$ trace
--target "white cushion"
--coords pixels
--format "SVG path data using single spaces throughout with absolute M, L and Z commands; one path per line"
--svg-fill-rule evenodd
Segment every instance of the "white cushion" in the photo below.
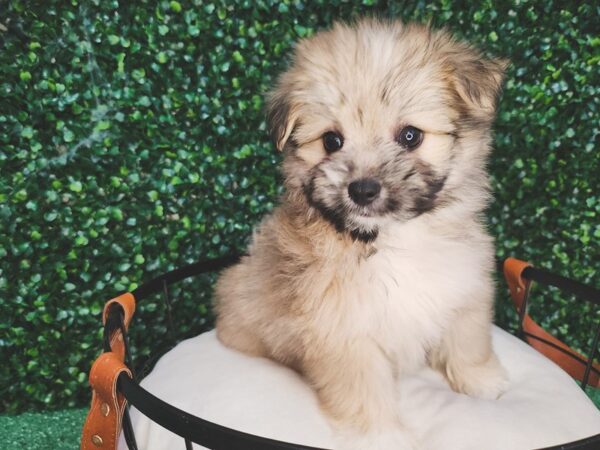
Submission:
M 472 398 L 452 391 L 440 374 L 428 368 L 401 379 L 399 405 L 405 424 L 412 429 L 423 449 L 526 450 L 564 443 L 600 433 L 600 412 L 569 376 L 556 365 L 510 334 L 495 327 L 493 334 L 494 347 L 511 380 L 510 388 L 499 400 L 489 401 Z M 250 357 L 224 347 L 212 331 L 180 343 L 161 358 L 151 374 L 142 381 L 142 386 L 163 400 L 196 416 L 242 431 L 275 439 L 323 448 L 333 448 L 333 432 L 318 405 L 315 394 L 296 373 L 269 360 Z M 140 449 L 185 449 L 183 439 L 160 427 L 132 408 L 132 420 Z M 121 448 L 127 448 L 121 440 Z

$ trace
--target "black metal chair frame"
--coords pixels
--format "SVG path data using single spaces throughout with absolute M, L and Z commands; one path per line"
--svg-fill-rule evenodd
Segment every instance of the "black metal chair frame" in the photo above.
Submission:
M 131 404 L 143 414 L 163 427 L 182 437 L 186 450 L 192 450 L 192 442 L 214 450 L 326 450 L 266 438 L 238 431 L 197 417 L 175 407 L 158 398 L 140 386 L 134 372 L 127 336 L 123 320 L 123 311 L 119 304 L 113 304 L 108 311 L 104 329 L 104 351 L 111 351 L 109 338 L 115 330 L 120 329 L 123 335 L 126 353 L 125 361 L 134 376 L 131 378 L 123 372 L 118 378 L 117 387 L 127 400 L 128 404 L 123 420 L 123 433 L 129 450 L 138 450 L 128 409 Z M 217 259 L 203 261 L 174 270 L 158 277 L 135 289 L 132 293 L 137 302 L 161 291 L 167 308 L 168 319 L 171 323 L 171 303 L 169 295 L 169 286 L 185 279 L 204 273 L 220 270 L 238 261 L 239 256 L 233 255 Z M 584 300 L 600 306 L 600 291 L 567 278 L 537 268 L 529 267 L 522 273 L 525 278 L 543 285 L 555 286 L 562 291 L 572 293 Z M 600 433 L 587 438 L 546 448 L 540 450 L 596 450 L 600 448 Z M 586 364 L 586 373 L 581 388 L 585 389 L 590 373 L 597 370 L 593 367 L 594 356 L 599 353 L 600 322 L 595 330 L 592 347 L 586 361 L 580 361 Z M 525 337 L 522 327 L 525 306 L 521 311 L 519 335 Z

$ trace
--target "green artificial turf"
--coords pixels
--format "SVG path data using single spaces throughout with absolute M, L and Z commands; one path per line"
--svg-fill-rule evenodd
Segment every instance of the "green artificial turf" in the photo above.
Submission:
M 0 415 L 0 450 L 39 450 L 46 449 L 61 450 L 66 449 L 71 450 L 79 448 L 80 436 L 87 409 L 76 409 L 51 412 L 35 413 L 24 413 L 18 416 Z

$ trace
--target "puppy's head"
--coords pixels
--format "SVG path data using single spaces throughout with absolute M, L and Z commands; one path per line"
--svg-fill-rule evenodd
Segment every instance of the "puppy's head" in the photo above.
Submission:
M 316 210 L 338 230 L 362 241 L 375 240 L 380 228 L 391 221 L 408 221 L 418 216 L 459 204 L 475 213 L 484 208 L 487 190 L 485 162 L 489 150 L 490 130 L 505 63 L 485 58 L 468 45 L 455 41 L 445 31 L 435 31 L 423 26 L 373 20 L 365 20 L 355 25 L 336 24 L 332 29 L 298 43 L 291 66 L 280 78 L 269 98 L 268 120 L 277 149 L 285 151 L 284 173 L 288 190 L 304 196 L 311 210 Z

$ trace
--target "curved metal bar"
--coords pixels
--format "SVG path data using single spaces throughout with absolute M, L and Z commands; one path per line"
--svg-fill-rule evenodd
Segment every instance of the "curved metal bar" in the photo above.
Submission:
M 143 284 L 131 292 L 137 301 L 141 300 L 154 293 L 160 291 L 163 287 L 163 283 L 172 284 L 182 280 L 200 274 L 220 270 L 234 264 L 239 261 L 241 255 L 235 254 L 231 254 L 219 258 L 197 262 L 171 271 L 157 277 Z
M 600 290 L 577 281 L 557 274 L 552 273 L 546 270 L 530 266 L 524 269 L 523 273 L 523 277 L 541 284 L 556 287 L 562 291 L 570 293 L 587 301 L 600 306 Z

